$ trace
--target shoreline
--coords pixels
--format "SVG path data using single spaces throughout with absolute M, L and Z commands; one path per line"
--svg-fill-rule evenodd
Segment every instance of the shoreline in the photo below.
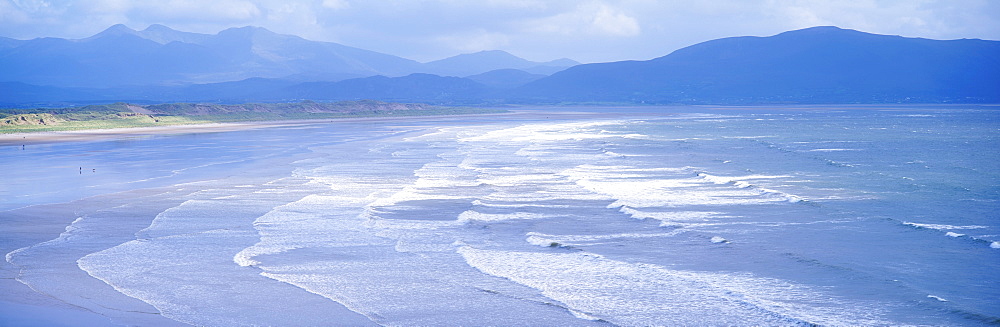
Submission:
M 518 114 L 518 112 L 512 111 L 504 113 L 463 114 L 455 115 L 399 116 L 307 119 L 289 120 L 255 121 L 169 125 L 161 126 L 134 127 L 107 129 L 91 129 L 71 131 L 55 131 L 0 134 L 0 146 L 10 146 L 67 142 L 93 141 L 118 138 L 124 136 L 166 135 L 175 134 L 205 133 L 239 131 L 244 130 L 298 125 L 319 124 L 341 122 L 361 122 L 396 121 L 449 118 L 498 116 Z

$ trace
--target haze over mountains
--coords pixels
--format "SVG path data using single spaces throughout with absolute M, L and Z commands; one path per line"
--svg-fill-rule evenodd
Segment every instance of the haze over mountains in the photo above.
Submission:
M 833 27 L 816 27 L 765 37 L 732 37 L 700 43 L 651 60 L 578 65 L 567 59 L 543 63 L 527 61 L 502 51 L 483 51 L 425 63 L 329 42 L 316 42 L 255 27 L 232 28 L 213 35 L 182 32 L 157 24 L 139 32 L 119 24 L 89 38 L 77 40 L 50 38 L 23 40 L 0 38 L 0 105 L 15 106 L 120 101 L 149 102 L 198 101 L 207 102 L 291 101 L 305 99 L 320 101 L 368 99 L 445 104 L 627 103 L 640 104 L 897 103 L 979 103 L 1000 102 L 1000 42 L 969 39 L 944 41 L 872 34 Z
M 578 64 L 568 59 L 545 63 L 537 63 L 522 59 L 501 51 L 493 51 L 462 55 L 425 64 L 399 57 L 328 42 L 309 41 L 296 36 L 278 34 L 259 27 L 230 28 L 214 35 L 180 32 L 161 25 L 153 25 L 140 32 L 121 25 L 116 25 L 91 37 L 78 40 L 43 38 L 22 41 L 9 39 L 0 41 L 0 59 L 6 69 L 0 71 L 0 81 L 14 81 L 37 85 L 68 87 L 114 87 L 144 85 L 173 85 L 227 82 L 255 78 L 280 78 L 298 81 L 333 81 L 378 75 L 402 76 L 414 73 L 431 73 L 449 76 L 467 76 L 505 68 L 516 68 L 551 73 Z

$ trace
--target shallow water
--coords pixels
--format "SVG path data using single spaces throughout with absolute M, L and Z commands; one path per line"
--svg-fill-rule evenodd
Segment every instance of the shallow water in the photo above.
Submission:
M 0 273 L 19 282 L 0 284 L 14 294 L 0 301 L 65 315 L 107 319 L 109 324 L 276 325 L 811 325 L 987 325 L 1000 323 L 1000 287 L 996 276 L 1000 263 L 1000 112 L 989 107 L 813 108 L 803 109 L 759 108 L 586 108 L 575 111 L 530 110 L 505 117 L 459 117 L 376 122 L 339 122 L 234 132 L 160 136 L 93 142 L 59 143 L 4 150 L 2 165 L 8 175 L 0 189 L 0 248 L 8 259 Z M 31 291 L 59 301 L 32 299 Z M 0 315 L 23 320 L 16 312 L 0 311 Z

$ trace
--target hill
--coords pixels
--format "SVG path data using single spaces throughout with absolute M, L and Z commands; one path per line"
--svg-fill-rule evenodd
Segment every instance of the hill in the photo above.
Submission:
M 276 78 L 298 75 L 324 79 L 341 79 L 382 74 L 401 75 L 416 71 L 420 64 L 411 60 L 334 43 L 309 41 L 296 36 L 278 34 L 259 27 L 230 28 L 214 35 L 180 32 L 161 25 L 153 25 L 142 31 L 133 30 L 123 25 L 116 25 L 91 37 L 78 40 L 43 38 L 14 42 L 0 42 L 0 62 L 6 69 L 0 71 L 0 81 L 19 82 L 38 85 L 66 87 L 115 87 L 139 85 L 170 85 L 235 81 L 250 78 Z
M 577 62 L 565 59 L 544 63 L 531 62 L 502 51 L 491 51 L 462 55 L 425 64 L 395 56 L 329 42 L 310 41 L 296 36 L 275 33 L 263 28 L 250 26 L 226 29 L 214 35 L 176 31 L 166 26 L 154 24 L 139 32 L 119 23 L 91 37 L 80 39 L 42 38 L 27 40 L 0 38 L 0 67 L 0 82 L 14 82 L 42 86 L 65 87 L 112 88 L 134 86 L 164 86 L 231 82 L 254 78 L 281 79 L 298 82 L 321 81 L 335 81 L 380 75 L 394 77 L 424 72 L 450 76 L 466 76 L 497 69 L 514 68 L 553 72 L 572 66 Z
M 425 63 L 422 72 L 444 76 L 465 77 L 502 69 L 517 69 L 546 75 L 580 64 L 569 59 L 561 59 L 548 62 L 535 62 L 520 58 L 504 51 L 494 50 L 460 55 Z
M 484 51 L 422 64 L 396 57 L 330 43 L 314 42 L 253 27 L 229 29 L 214 35 L 180 32 L 156 24 L 141 32 L 118 25 L 88 39 L 70 40 L 47 38 L 24 41 L 0 38 L 0 73 L 0 106 L 58 106 L 125 101 L 155 103 L 184 101 L 226 103 L 299 101 L 307 99 L 327 101 L 370 99 L 454 105 L 594 103 L 646 104 L 919 103 L 1000 103 L 1000 41 L 966 39 L 946 41 L 873 34 L 834 27 L 814 27 L 766 37 L 731 37 L 700 43 L 651 60 L 577 65 L 569 68 L 545 65 L 574 64 L 569 59 L 539 64 L 499 51 Z M 536 71 L 540 69 L 563 70 L 547 76 Z M 441 75 L 413 72 L 434 71 Z M 480 72 L 462 77 L 448 76 Z
M 523 86 L 509 96 L 512 102 L 596 102 L 720 104 L 803 103 L 889 103 L 1000 102 L 1000 42 L 968 39 L 946 41 L 871 34 L 834 27 L 815 27 L 766 37 L 737 37 L 714 40 L 684 48 L 662 57 L 646 61 L 629 61 L 576 66 Z

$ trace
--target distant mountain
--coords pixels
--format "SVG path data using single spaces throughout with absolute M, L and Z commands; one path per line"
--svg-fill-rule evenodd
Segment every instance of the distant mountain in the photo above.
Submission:
M 575 63 L 564 60 L 539 65 L 498 50 L 462 55 L 425 64 L 333 43 L 314 42 L 253 27 L 229 29 L 214 35 L 179 32 L 156 24 L 140 32 L 118 25 L 90 38 L 79 40 L 48 38 L 24 40 L 0 39 L 0 106 L 41 106 L 117 102 L 155 103 L 185 101 L 227 103 L 309 100 L 325 101 L 369 99 L 389 101 L 471 105 L 484 104 L 619 103 L 646 104 L 915 103 L 1000 103 L 1000 42 L 968 39 L 944 41 L 872 34 L 832 27 L 816 27 L 765 37 L 734 37 L 703 42 L 652 60 L 578 65 L 547 76 L 534 70 Z M 437 69 L 438 74 L 412 73 Z
M 193 43 L 201 43 L 212 37 L 212 35 L 177 31 L 163 25 L 157 24 L 150 25 L 147 29 L 140 31 L 134 30 L 122 24 L 117 24 L 91 37 L 79 41 L 87 41 L 107 37 L 112 37 L 126 35 L 131 35 L 150 40 L 160 44 L 167 44 L 172 42 Z
M 115 87 L 129 85 L 163 85 L 233 81 L 256 77 L 273 78 L 306 74 L 310 76 L 347 78 L 377 75 L 404 75 L 418 70 L 420 63 L 403 58 L 328 42 L 309 41 L 296 36 L 277 34 L 262 28 L 248 27 L 227 29 L 215 35 L 180 32 L 161 25 L 153 25 L 142 31 L 133 30 L 123 25 L 116 25 L 89 38 L 77 40 L 42 38 L 24 41 L 8 39 L 0 40 L 0 72 L 0 81 L 20 82 L 40 85 L 102 87 Z
M 0 49 L 10 48 L 18 46 L 25 41 L 8 38 L 4 37 L 0 37 Z
M 466 77 L 466 78 L 492 88 L 503 89 L 512 89 L 526 84 L 547 76 L 543 74 L 533 74 L 522 70 L 512 69 L 499 69 L 483 73 Z
M 549 73 L 542 73 L 546 75 L 580 64 L 579 63 L 566 58 L 547 62 L 535 62 L 520 58 L 501 50 L 493 50 L 459 55 L 426 63 L 423 67 L 423 72 L 445 76 L 453 76 L 462 77 L 479 74 L 500 69 L 509 69 L 532 70 Z
M 238 81 L 250 78 L 281 78 L 296 81 L 334 81 L 379 75 L 402 76 L 420 72 L 451 76 L 466 76 L 497 69 L 514 68 L 554 72 L 577 64 L 567 59 L 544 63 L 531 62 L 498 50 L 458 56 L 426 64 L 395 56 L 328 42 L 309 41 L 296 36 L 279 34 L 257 27 L 230 28 L 213 35 L 177 31 L 157 23 L 139 32 L 119 23 L 89 38 L 73 40 L 54 38 L 42 38 L 30 40 L 0 39 L 0 81 L 63 87 L 108 87 L 193 84 Z
M 468 79 L 455 77 L 444 77 L 436 75 L 419 73 L 406 76 L 393 78 L 381 76 L 353 79 L 337 82 L 313 82 L 297 84 L 280 91 L 279 97 L 286 99 L 310 99 L 320 101 L 375 99 L 384 101 L 421 102 L 437 104 L 459 104 L 478 103 L 489 91 L 488 87 Z
M 173 42 L 190 43 L 199 44 L 207 41 L 213 36 L 206 34 L 194 33 L 177 31 L 163 25 L 158 24 L 154 24 L 139 32 L 137 34 L 144 38 L 148 39 L 161 44 L 167 44 Z
M 755 104 L 768 103 L 843 103 L 1000 102 L 1000 42 L 969 39 L 945 41 L 871 34 L 834 27 L 814 27 L 766 37 L 738 37 L 713 40 L 678 50 L 666 56 L 647 61 L 632 61 L 579 65 L 523 86 L 508 96 L 508 100 L 519 102 L 586 102 Z

